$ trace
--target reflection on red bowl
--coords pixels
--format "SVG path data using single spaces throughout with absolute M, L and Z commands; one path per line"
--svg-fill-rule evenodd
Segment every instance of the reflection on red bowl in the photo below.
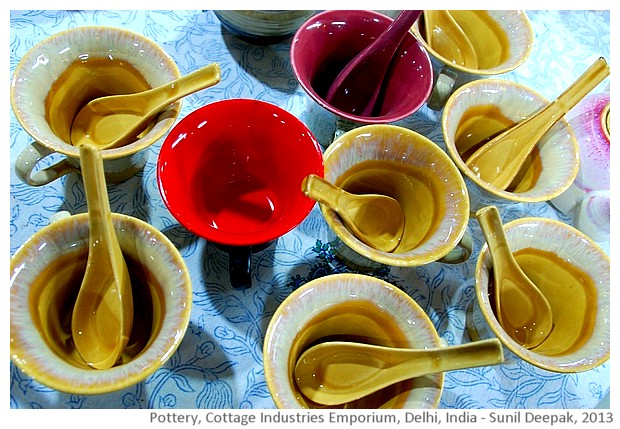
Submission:
M 341 117 L 360 123 L 388 123 L 402 119 L 414 113 L 425 103 L 431 92 L 433 81 L 433 71 L 429 55 L 412 33 L 406 35 L 394 57 L 394 62 L 386 77 L 387 85 L 384 90 L 383 103 L 378 116 L 361 116 L 342 111 L 331 105 L 324 100 L 330 85 L 344 66 L 373 41 L 390 25 L 392 19 L 376 12 L 365 10 L 337 10 L 319 13 L 308 20 L 301 26 L 294 36 L 291 47 L 291 63 L 297 79 L 309 96 L 325 109 Z
M 190 113 L 173 128 L 163 143 L 158 159 L 157 172 L 159 188 L 165 204 L 176 219 L 193 233 L 216 243 L 234 246 L 250 246 L 268 242 L 288 232 L 304 220 L 315 204 L 301 192 L 301 181 L 309 174 L 323 175 L 323 160 L 319 144 L 303 123 L 289 113 L 274 105 L 262 101 L 245 99 L 233 99 L 212 103 Z

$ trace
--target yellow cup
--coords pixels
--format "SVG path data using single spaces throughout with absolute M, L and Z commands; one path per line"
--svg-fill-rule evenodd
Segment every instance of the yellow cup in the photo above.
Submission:
M 93 369 L 84 362 L 75 348 L 71 333 L 71 314 L 86 266 L 89 243 L 89 230 L 88 213 L 63 217 L 38 231 L 18 249 L 10 261 L 10 340 L 11 358 L 18 368 L 40 383 L 63 392 L 75 394 L 100 394 L 119 390 L 140 382 L 161 367 L 172 355 L 179 346 L 189 323 L 192 300 L 191 282 L 187 268 L 180 253 L 164 234 L 145 222 L 133 217 L 112 213 L 112 219 L 118 240 L 129 269 L 135 313 L 130 339 L 119 361 L 109 369 Z
M 86 26 L 66 30 L 41 41 L 27 52 L 16 67 L 10 90 L 11 103 L 15 116 L 24 129 L 34 140 L 22 150 L 15 163 L 16 172 L 22 181 L 33 186 L 44 185 L 68 173 L 79 171 L 79 149 L 71 144 L 69 134 L 72 121 L 80 107 L 95 97 L 131 92 L 135 92 L 162 85 L 181 76 L 178 67 L 162 48 L 142 35 L 122 29 L 100 26 Z M 147 161 L 147 148 L 159 140 L 173 125 L 180 112 L 181 104 L 180 99 L 158 115 L 151 127 L 132 143 L 117 148 L 102 150 L 107 183 L 122 182 L 140 171 Z M 42 159 L 54 153 L 64 155 L 63 159 L 50 166 L 37 166 Z
M 336 212 L 321 203 L 321 210 L 328 224 L 337 237 L 332 243 L 335 252 L 348 265 L 356 269 L 374 269 L 383 265 L 407 267 L 423 265 L 435 261 L 458 263 L 467 260 L 471 252 L 471 237 L 467 229 L 469 214 L 469 200 L 465 183 L 458 169 L 442 149 L 424 136 L 405 128 L 393 125 L 378 124 L 363 126 L 349 131 L 334 141 L 324 154 L 325 176 L 327 181 L 353 193 L 375 193 L 391 196 L 400 202 L 405 216 L 405 227 L 402 239 L 394 251 L 386 252 L 375 249 L 356 238 L 345 226 Z
M 414 34 L 430 54 L 434 72 L 434 86 L 427 104 L 432 110 L 441 110 L 449 97 L 455 89 L 472 80 L 504 74 L 517 68 L 529 57 L 534 41 L 534 32 L 525 12 L 518 10 L 452 10 L 448 11 L 470 40 L 475 50 L 478 54 L 478 67 L 472 67 L 459 64 L 437 52 L 424 37 L 424 14 L 412 27 Z
M 493 262 L 486 243 L 481 249 L 475 270 L 476 296 L 468 323 L 471 338 L 495 336 L 516 356 L 531 364 L 549 371 L 565 373 L 585 371 L 596 367 L 607 361 L 610 355 L 610 259 L 596 243 L 575 228 L 555 220 L 528 217 L 515 220 L 504 225 L 508 243 L 519 265 L 547 298 L 551 306 L 554 323 L 551 333 L 543 343 L 532 349 L 527 349 L 505 332 L 495 315 L 494 309 Z
M 437 348 L 444 345 L 428 316 L 411 297 L 391 284 L 376 278 L 360 274 L 336 274 L 313 280 L 296 290 L 283 301 L 274 314 L 267 329 L 263 350 L 263 358 L 267 385 L 277 408 L 325 408 L 308 400 L 300 391 L 295 381 L 294 368 L 299 356 L 310 346 L 318 342 L 331 340 L 354 341 L 384 346 L 410 348 Z M 437 408 L 440 399 L 444 380 L 444 373 L 437 373 L 400 382 L 358 400 L 344 404 L 340 408 Z
M 483 79 L 470 82 L 457 89 L 447 102 L 442 114 L 442 131 L 448 153 L 465 178 L 470 198 L 471 211 L 474 212 L 487 205 L 504 206 L 516 203 L 533 203 L 549 201 L 563 192 L 572 184 L 579 170 L 580 161 L 578 144 L 568 124 L 563 118 L 551 128 L 539 141 L 512 184 L 507 189 L 500 189 L 480 178 L 466 164 L 469 155 L 487 138 L 528 117 L 550 102 L 528 87 L 511 81 L 500 79 Z

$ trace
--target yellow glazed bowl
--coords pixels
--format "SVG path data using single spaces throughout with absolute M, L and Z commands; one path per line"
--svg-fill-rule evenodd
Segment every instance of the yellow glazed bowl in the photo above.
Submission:
M 151 87 L 161 86 L 180 77 L 180 72 L 174 60 L 156 43 L 143 35 L 119 28 L 100 26 L 82 26 L 59 32 L 43 40 L 27 51 L 15 69 L 10 88 L 10 100 L 15 117 L 26 132 L 33 138 L 34 142 L 25 148 L 16 162 L 16 172 L 23 181 L 35 186 L 45 184 L 68 172 L 79 170 L 79 148 L 54 133 L 47 118 L 46 99 L 53 85 L 71 64 L 82 59 L 107 58 L 125 62 L 133 66 Z M 130 144 L 102 151 L 107 183 L 123 181 L 140 171 L 146 162 L 145 150 L 165 135 L 176 121 L 181 109 L 182 99 L 173 103 L 156 117 L 150 129 Z M 47 165 L 39 171 L 33 171 L 34 164 L 51 153 L 64 154 L 64 159 L 51 166 Z M 95 79 L 91 77 L 94 87 Z
M 476 282 L 476 297 L 474 315 L 474 322 L 482 333 L 486 327 L 515 355 L 531 364 L 549 371 L 565 373 L 585 371 L 597 367 L 609 359 L 610 353 L 610 259 L 600 247 L 584 234 L 570 226 L 558 221 L 542 218 L 522 218 L 506 223 L 505 230 L 510 249 L 513 253 L 529 248 L 550 252 L 569 264 L 569 270 L 576 268 L 584 273 L 584 277 L 591 279 L 594 295 L 581 294 L 581 290 L 568 288 L 569 282 L 562 282 L 562 289 L 556 289 L 555 293 L 548 293 L 542 289 L 550 302 L 554 319 L 554 326 L 549 337 L 539 347 L 529 350 L 523 347 L 512 339 L 503 329 L 496 318 L 494 312 L 493 296 L 489 288 L 489 279 L 492 272 L 492 260 L 486 244 L 482 248 L 477 261 L 475 276 Z M 592 316 L 591 333 L 576 321 L 581 319 L 582 312 Z M 592 308 L 582 307 L 583 297 L 587 295 Z M 577 331 L 586 333 L 576 341 L 570 334 Z M 569 298 L 577 297 L 578 303 L 570 303 Z M 558 270 L 558 275 L 550 278 L 558 278 L 562 273 Z M 535 277 L 528 273 L 535 283 Z M 546 275 L 539 270 L 538 275 Z
M 507 73 L 517 68 L 529 57 L 534 41 L 534 32 L 530 22 L 525 12 L 520 10 L 455 10 L 450 12 L 457 23 L 472 37 L 479 50 L 493 49 L 496 45 L 489 40 L 489 27 L 481 24 L 488 18 L 504 35 L 508 42 L 507 55 L 501 63 L 488 67 L 476 68 L 466 67 L 443 57 L 432 48 L 421 34 L 420 27 L 423 16 L 413 25 L 412 29 L 414 34 L 431 55 L 455 70 L 473 75 L 477 77 L 485 77 Z
M 575 181 L 580 165 L 578 144 L 567 122 L 563 118 L 549 130 L 537 144 L 538 156 L 541 170 L 537 180 L 511 190 L 502 190 L 477 177 L 470 169 L 460 155 L 455 139 L 461 122 L 472 109 L 490 106 L 497 108 L 504 117 L 516 123 L 526 119 L 550 102 L 529 88 L 514 82 L 500 79 L 484 79 L 471 82 L 457 89 L 447 101 L 442 114 L 442 131 L 449 155 L 465 177 L 473 212 L 486 205 L 500 206 L 515 203 L 528 203 L 549 201 L 563 192 Z
M 469 202 L 467 190 L 461 174 L 449 157 L 434 142 L 411 130 L 393 125 L 378 124 L 359 127 L 347 132 L 334 141 L 324 153 L 324 178 L 331 183 L 338 185 L 341 177 L 347 172 L 368 161 L 387 161 L 396 163 L 400 167 L 417 171 L 415 185 L 394 191 L 384 188 L 371 192 L 392 196 L 402 204 L 405 216 L 405 230 L 400 245 L 392 252 L 384 252 L 367 245 L 354 236 L 345 226 L 335 211 L 321 204 L 321 210 L 329 226 L 342 242 L 359 255 L 380 264 L 395 266 L 418 266 L 441 259 L 457 247 L 466 233 L 469 216 Z M 411 246 L 408 238 L 417 235 L 414 226 L 429 217 L 437 220 L 416 244 Z M 428 192 L 433 196 L 433 202 L 429 204 L 416 198 Z M 398 181 L 414 183 L 412 179 L 403 175 Z
M 11 359 L 21 370 L 40 383 L 63 392 L 75 394 L 98 394 L 116 391 L 140 382 L 163 365 L 179 346 L 188 326 L 192 300 L 191 284 L 188 271 L 179 252 L 163 233 L 143 221 L 129 216 L 113 213 L 112 217 L 120 245 L 130 270 L 135 313 L 141 316 L 134 318 L 131 336 L 119 363 L 109 369 L 99 370 L 88 367 L 81 359 L 74 346 L 71 334 L 71 313 L 86 265 L 89 231 L 87 213 L 64 217 L 43 228 L 20 247 L 11 259 L 10 270 L 10 345 Z
M 271 395 L 278 408 L 323 408 L 303 398 L 294 381 L 293 369 L 298 358 L 311 344 L 323 340 L 344 340 L 364 342 L 393 347 L 432 348 L 442 347 L 442 343 L 430 319 L 414 300 L 405 293 L 387 282 L 372 277 L 359 274 L 335 274 L 310 281 L 289 295 L 277 309 L 268 326 L 263 351 L 265 375 Z M 386 388 L 368 397 L 342 405 L 346 408 L 434 408 L 438 405 L 443 387 L 444 375 L 440 373 L 412 379 Z

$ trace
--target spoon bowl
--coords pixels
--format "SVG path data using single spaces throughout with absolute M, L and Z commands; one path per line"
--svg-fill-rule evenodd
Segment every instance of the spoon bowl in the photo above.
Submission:
M 469 38 L 447 10 L 425 10 L 423 16 L 424 18 L 425 38 L 428 44 L 439 54 L 449 61 L 455 64 L 473 69 L 478 69 L 478 62 L 477 53 Z
M 359 399 L 400 381 L 440 372 L 474 367 L 499 364 L 504 360 L 501 342 L 495 338 L 461 345 L 431 349 L 414 349 L 394 348 L 368 344 L 335 341 L 320 343 L 306 350 L 299 358 L 295 366 L 295 380 L 300 391 L 311 401 L 326 405 L 339 405 Z
M 532 349 L 540 345 L 550 334 L 553 328 L 553 319 L 551 307 L 547 299 L 538 288 L 525 274 L 517 263 L 508 245 L 498 210 L 495 206 L 487 206 L 477 211 L 476 216 L 484 234 L 493 262 L 493 269 L 495 289 L 494 295 L 495 309 L 498 320 L 507 333 L 517 342 L 527 349 Z
M 340 188 L 333 185 L 317 175 L 312 174 L 307 176 L 302 183 L 302 190 L 305 195 L 317 201 L 326 205 L 339 214 L 343 222 L 359 240 L 379 250 L 386 252 L 391 252 L 398 246 L 404 230 L 404 214 L 400 203 L 395 199 L 385 195 L 373 194 L 358 195 L 347 192 Z
M 219 83 L 221 78 L 220 67 L 216 62 L 177 79 L 155 88 L 143 92 L 102 97 L 92 100 L 78 112 L 71 127 L 71 143 L 78 148 L 88 142 L 102 149 L 109 149 L 124 145 L 128 143 L 146 129 L 151 119 L 172 103 L 186 96 Z
M 326 101 L 335 107 L 350 113 L 362 116 L 372 116 L 388 69 L 396 51 L 403 39 L 422 12 L 421 10 L 404 10 L 398 16 L 379 37 L 350 61 L 338 75 L 328 90 Z
M 104 176 L 101 152 L 96 148 L 88 144 L 80 146 L 80 158 L 88 206 L 89 224 L 89 248 L 86 271 L 76 300 L 71 321 L 72 338 L 79 354 L 89 366 L 98 369 L 110 368 L 115 364 L 126 346 L 132 329 L 133 319 L 133 300 L 129 272 L 114 230 Z
M 608 76 L 610 72 L 609 67 L 604 58 L 600 58 L 585 71 L 576 81 L 555 100 L 533 115 L 514 126 L 509 128 L 480 147 L 466 160 L 466 164 L 478 177 L 499 189 L 504 190 L 510 185 L 521 169 L 525 161 L 539 141 L 560 119 L 593 89 Z

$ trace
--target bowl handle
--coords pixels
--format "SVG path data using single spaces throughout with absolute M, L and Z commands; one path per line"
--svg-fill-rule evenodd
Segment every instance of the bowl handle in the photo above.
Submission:
M 228 250 L 229 262 L 229 273 L 231 285 L 236 289 L 246 289 L 250 288 L 252 284 L 251 279 L 251 264 L 252 248 L 248 246 L 232 247 Z
M 32 186 L 41 186 L 49 183 L 64 175 L 72 172 L 79 171 L 79 168 L 71 164 L 66 158 L 48 167 L 33 173 L 35 167 L 39 161 L 56 152 L 42 145 L 34 140 L 32 143 L 25 147 L 19 155 L 15 162 L 15 171 L 18 177 L 25 183 Z

